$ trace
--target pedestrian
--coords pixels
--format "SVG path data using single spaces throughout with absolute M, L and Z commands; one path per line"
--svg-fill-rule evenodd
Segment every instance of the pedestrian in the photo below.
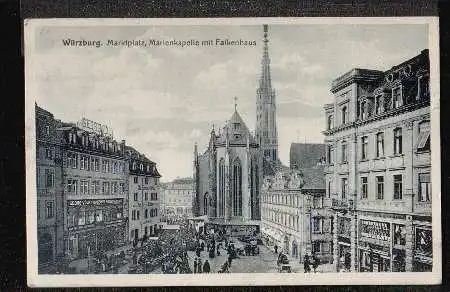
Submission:
M 208 261 L 209 260 L 205 260 L 205 262 L 203 266 L 203 272 L 208 273 L 210 272 L 210 265 Z
M 201 255 L 200 251 L 200 247 L 197 247 L 196 252 L 196 256 L 199 258 Z
M 194 261 L 194 274 L 197 273 L 197 258 L 195 258 Z
M 278 247 L 275 243 L 274 249 L 275 253 L 278 253 Z
M 316 270 L 319 264 L 319 260 L 314 254 L 313 259 L 313 264 L 312 262 L 314 273 L 316 273 Z
M 198 265 L 197 269 L 198 273 L 202 273 L 202 262 L 200 258 L 198 260 Z
M 220 256 L 219 244 L 217 247 L 217 256 Z
M 231 252 L 228 256 L 228 267 L 231 267 L 232 259 L 232 257 Z
M 304 273 L 309 273 L 310 271 L 310 262 L 308 254 L 306 254 L 304 258 Z

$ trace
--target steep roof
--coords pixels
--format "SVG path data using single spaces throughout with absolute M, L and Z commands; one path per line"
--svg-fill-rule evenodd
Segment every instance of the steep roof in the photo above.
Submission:
M 305 189 L 309 189 L 313 190 L 318 189 L 325 189 L 326 184 L 325 181 L 324 169 L 321 165 L 317 167 L 305 168 L 301 168 L 300 170 L 303 176 L 304 184 L 303 188 Z
M 326 147 L 325 149 L 325 144 L 313 143 L 292 143 L 290 149 L 290 168 L 310 168 L 316 166 L 318 162 L 324 159 L 325 155 Z

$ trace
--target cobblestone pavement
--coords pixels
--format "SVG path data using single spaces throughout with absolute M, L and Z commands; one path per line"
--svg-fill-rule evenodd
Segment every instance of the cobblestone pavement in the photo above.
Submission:
M 271 250 L 260 244 L 260 254 L 255 256 L 239 256 L 241 258 L 233 259 L 230 270 L 230 273 L 278 273 L 277 260 L 278 254 L 276 254 Z M 207 260 L 209 261 L 211 269 L 211 273 L 215 273 L 218 272 L 227 259 L 227 255 L 226 250 L 222 249 L 220 251 L 221 255 L 210 259 L 206 250 L 201 253 L 202 265 Z M 289 260 L 293 273 L 304 273 L 303 264 L 299 262 L 299 259 L 289 258 Z M 317 272 L 332 272 L 332 264 L 323 264 L 318 267 Z M 190 268 L 194 271 L 193 263 L 196 256 L 194 252 L 188 252 Z

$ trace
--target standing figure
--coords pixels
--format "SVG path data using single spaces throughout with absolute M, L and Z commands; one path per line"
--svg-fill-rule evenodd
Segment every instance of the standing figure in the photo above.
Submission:
M 195 258 L 194 261 L 194 273 L 197 273 L 197 258 Z
M 198 260 L 198 265 L 197 269 L 198 273 L 202 273 L 202 262 L 200 258 Z
M 208 273 L 210 272 L 210 265 L 208 261 L 209 260 L 205 260 L 205 262 L 203 266 L 203 272 Z
M 274 249 L 275 253 L 278 253 L 278 247 L 275 243 Z
M 313 264 L 312 262 L 314 273 L 316 273 L 316 270 L 319 264 L 319 260 L 314 254 L 313 259 Z
M 304 258 L 304 271 L 305 273 L 309 273 L 310 271 L 310 260 L 308 254 L 306 254 Z

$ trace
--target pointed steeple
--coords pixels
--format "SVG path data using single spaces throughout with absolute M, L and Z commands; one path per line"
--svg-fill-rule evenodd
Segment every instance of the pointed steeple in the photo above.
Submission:
M 259 82 L 259 88 L 257 89 L 256 110 L 257 111 L 256 120 L 255 134 L 257 142 L 264 157 L 270 161 L 276 161 L 278 158 L 278 143 L 276 117 L 276 97 L 275 90 L 272 89 L 271 81 L 270 62 L 268 47 L 268 24 L 263 24 L 263 54 L 261 62 L 261 74 Z
M 262 71 L 261 70 L 260 85 L 260 89 L 262 89 L 262 91 L 265 91 L 270 94 L 271 92 L 271 86 L 270 65 L 270 59 L 268 49 L 268 26 L 269 25 L 265 24 L 263 26 L 264 30 L 263 47 L 263 54 L 261 63 L 261 67 Z

